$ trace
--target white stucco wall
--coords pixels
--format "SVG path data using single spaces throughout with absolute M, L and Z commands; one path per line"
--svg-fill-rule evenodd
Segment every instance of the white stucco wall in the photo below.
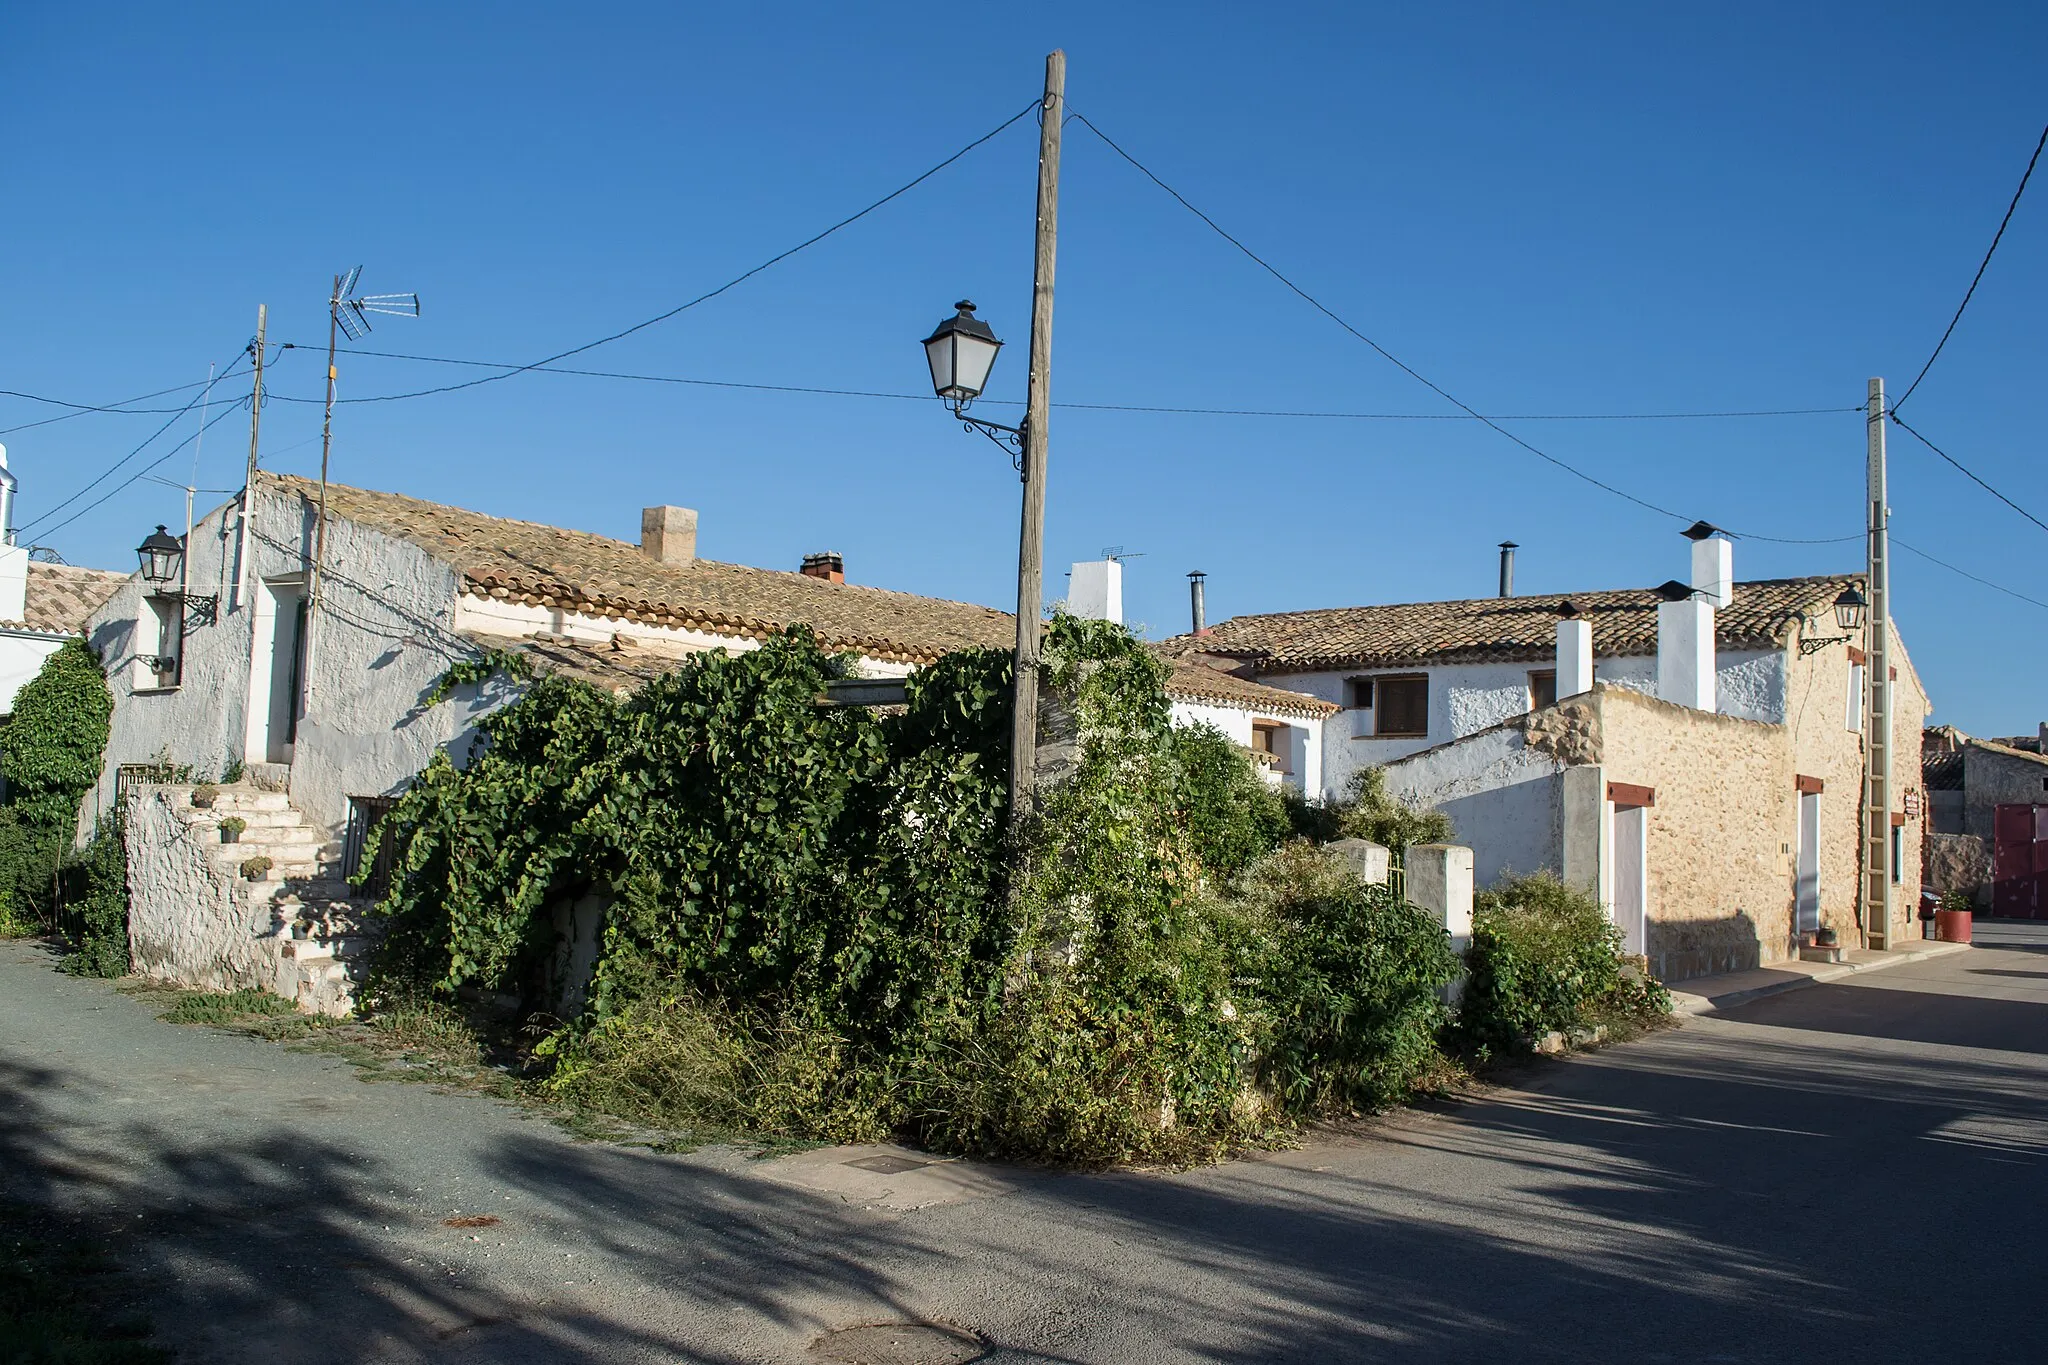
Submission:
M 1326 794 L 1341 794 L 1359 768 L 1385 765 L 1529 712 L 1529 674 L 1555 667 L 1552 659 L 1452 665 L 1410 669 L 1346 670 L 1261 675 L 1260 682 L 1314 696 L 1341 706 L 1348 702 L 1347 681 L 1357 677 L 1429 675 L 1429 733 L 1424 737 L 1380 738 L 1370 734 L 1372 711 L 1347 708 L 1324 722 L 1321 776 Z M 1785 713 L 1786 667 L 1783 650 L 1728 652 L 1717 659 L 1718 711 L 1740 718 L 1782 722 Z M 1655 695 L 1655 658 L 1626 656 L 1595 659 L 1595 680 Z
M 35 677 L 49 657 L 61 647 L 64 637 L 37 632 L 0 628 L 0 714 L 11 714 L 15 697 L 24 684 Z
M 1475 882 L 1485 887 L 1510 874 L 1525 874 L 1544 868 L 1561 871 L 1563 834 L 1562 765 L 1553 755 L 1528 747 L 1520 725 L 1496 727 L 1385 766 L 1388 791 L 1411 805 L 1444 811 L 1457 827 L 1453 841 L 1473 847 Z
M 1286 783 L 1312 795 L 1321 792 L 1321 767 L 1324 753 L 1323 720 L 1266 713 L 1205 702 L 1175 699 L 1171 702 L 1171 723 L 1177 726 L 1210 724 L 1236 743 L 1248 748 L 1252 745 L 1254 720 L 1269 720 L 1287 725 L 1286 773 L 1277 775 Z
M 295 804 L 315 823 L 336 830 L 345 822 L 348 796 L 395 792 L 442 746 L 463 752 L 475 718 L 512 695 L 503 685 L 463 688 L 445 704 L 427 710 L 420 703 L 453 661 L 468 654 L 451 634 L 456 580 L 451 569 L 412 545 L 335 518 L 328 525 L 328 575 L 310 643 L 306 708 L 293 751 L 291 791 Z M 260 581 L 302 576 L 312 537 L 312 515 L 297 496 L 266 493 L 258 497 L 243 572 L 239 503 L 230 502 L 208 514 L 194 529 L 188 549 L 191 592 L 219 596 L 218 620 L 212 625 L 187 627 L 181 684 L 171 689 L 150 689 L 134 664 L 145 591 L 138 577 L 125 584 L 89 623 L 88 638 L 105 666 L 116 702 L 102 780 L 81 811 L 81 829 L 112 808 L 115 771 L 122 765 L 164 762 L 188 768 L 198 777 L 217 777 L 233 763 L 265 760 L 263 717 L 249 714 Z

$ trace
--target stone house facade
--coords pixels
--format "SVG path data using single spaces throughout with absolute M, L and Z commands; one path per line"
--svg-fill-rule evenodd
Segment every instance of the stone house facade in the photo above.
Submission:
M 2013 867 L 2000 868 L 1996 855 L 1999 808 L 2026 808 L 2048 814 L 2048 723 L 2036 735 L 1988 739 L 1975 738 L 1951 726 L 1929 727 L 1922 740 L 1922 772 L 1933 818 L 1926 839 L 1930 887 L 1941 892 L 1958 890 L 1970 895 L 1981 912 L 2048 914 L 2038 893 L 1998 895 L 1997 884 L 2002 870 L 2010 881 Z

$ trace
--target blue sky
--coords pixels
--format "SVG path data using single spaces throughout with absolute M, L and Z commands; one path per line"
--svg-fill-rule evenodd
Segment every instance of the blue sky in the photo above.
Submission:
M 1872 374 L 1900 389 L 1924 361 L 1973 273 L 2043 123 L 2048 11 L 2036 5 L 1101 5 L 755 6 L 14 6 L 0 24 L 0 387 L 93 404 L 197 380 L 244 345 L 265 302 L 273 340 L 320 345 L 330 275 L 360 261 L 366 289 L 420 291 L 424 316 L 383 322 L 366 346 L 407 353 L 524 363 L 627 326 L 724 282 L 911 178 L 1032 100 L 1049 47 L 1068 52 L 1070 103 L 1351 323 L 1485 413 L 1607 413 L 1856 406 Z M 1054 415 L 1047 538 L 1049 595 L 1068 562 L 1127 547 L 1127 614 L 1159 636 L 1186 626 L 1185 571 L 1208 571 L 1211 615 L 1488 593 L 1498 540 L 1520 541 L 1522 592 L 1655 583 L 1685 572 L 1680 524 L 1594 490 L 1472 422 L 1223 417 L 1069 410 Z M 833 548 L 856 581 L 1001 605 L 1013 600 L 1017 483 L 1000 453 L 930 403 L 527 375 L 449 395 L 339 409 L 335 478 L 633 539 L 645 503 L 698 507 L 704 555 L 776 568 Z M 1453 409 L 1282 289 L 1074 124 L 1066 133 L 1054 402 L 1439 414 Z M 1029 304 L 1035 130 L 1027 120 L 880 212 L 705 305 L 570 363 L 645 374 L 913 394 L 929 391 L 917 340 L 964 295 L 1009 342 L 990 396 L 1021 399 Z M 1846 537 L 1860 530 L 1863 421 L 1846 413 L 1764 419 L 1510 422 L 1531 443 L 1649 501 L 1761 536 Z M 2023 505 L 2048 518 L 2037 404 L 2048 350 L 2048 183 L 2034 185 L 1946 354 L 1901 415 Z M 2048 613 L 1899 553 L 1895 613 L 1943 719 L 1979 733 L 2026 732 L 2047 715 Z M 18 521 L 73 562 L 130 568 L 142 533 L 182 517 L 182 492 L 142 480 L 60 530 L 46 512 L 147 437 L 163 416 L 90 415 L 1 436 L 23 488 Z M 1892 496 L 1899 536 L 1979 576 L 2048 600 L 2048 537 L 1895 430 Z M 267 467 L 317 470 L 320 390 L 319 358 L 285 351 L 262 426 Z M 1860 568 L 1861 546 L 1743 542 L 1735 554 L 1744 578 Z M 479 372 L 345 355 L 343 396 L 404 392 Z M 237 486 L 248 434 L 239 413 L 212 429 L 198 458 L 201 487 Z M 0 427 L 63 410 L 0 397 Z M 182 485 L 193 471 L 190 445 L 154 471 Z M 194 413 L 107 486 L 191 433 Z

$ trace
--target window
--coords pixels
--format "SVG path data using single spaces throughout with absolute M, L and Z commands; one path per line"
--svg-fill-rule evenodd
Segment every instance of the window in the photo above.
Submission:
M 1850 667 L 1846 709 L 1845 725 L 1848 730 L 1860 733 L 1864 727 L 1864 710 L 1867 669 L 1865 664 L 1852 663 Z
M 1895 886 L 1903 883 L 1904 827 L 1895 823 L 1890 830 L 1890 855 L 1889 859 L 1890 879 Z
M 144 599 L 137 620 L 134 641 L 133 689 L 139 691 L 172 689 L 181 682 L 183 617 L 181 600 L 173 597 L 153 596 Z
M 1290 771 L 1289 761 L 1291 754 L 1292 744 L 1288 726 L 1283 723 L 1268 721 L 1253 721 L 1252 748 L 1255 754 L 1267 756 L 1273 769 L 1284 773 Z
M 1530 710 L 1539 710 L 1555 705 L 1557 701 L 1557 681 L 1555 669 L 1530 671 L 1529 682 Z
M 1369 737 L 1373 735 L 1374 679 L 1367 677 L 1346 679 L 1345 688 L 1345 705 L 1353 713 L 1352 732 L 1353 737 Z
M 1425 737 L 1428 732 L 1428 680 L 1426 676 L 1376 678 L 1375 734 L 1382 737 Z

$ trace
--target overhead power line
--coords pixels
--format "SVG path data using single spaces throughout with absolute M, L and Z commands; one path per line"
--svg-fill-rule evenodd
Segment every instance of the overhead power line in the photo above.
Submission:
M 2048 125 L 2044 125 L 2041 135 L 1998 228 L 1960 304 L 1926 363 L 1901 395 L 1892 405 L 1893 411 L 1907 401 L 1931 368 L 1954 331 L 1984 275 L 2013 216 L 2044 147 L 2048 145 Z
M 1891 417 L 1893 422 L 1938 456 L 2020 515 L 2044 531 L 2048 531 L 2048 524 L 1996 488 L 1913 428 L 1898 418 L 1894 407 Z
M 1690 522 L 1696 518 L 1654 503 L 1593 475 L 1541 449 L 1480 412 L 1405 362 L 1377 341 L 1368 336 L 1257 253 L 1107 135 L 1078 110 L 1070 116 L 1084 125 L 1115 153 L 1232 246 L 1294 294 L 1417 382 L 1462 411 L 1467 418 L 1481 423 L 1533 455 L 1584 482 L 1649 511 L 1671 519 Z M 1730 531 L 1731 535 L 1758 541 L 1789 544 L 1829 544 L 1860 540 L 1861 536 L 1818 538 L 1777 537 Z
M 2 429 L 0 436 L 94 413 L 121 415 L 156 415 L 185 412 L 188 408 L 134 408 L 128 405 L 172 393 L 205 386 L 210 381 L 192 381 L 107 405 L 88 405 L 15 390 L 0 390 L 1 395 L 72 409 L 61 415 Z
M 42 526 L 58 513 L 92 491 L 137 457 L 175 424 L 179 418 L 193 409 L 219 384 L 234 374 L 237 362 L 231 362 L 214 379 L 202 383 L 199 392 L 146 439 L 82 487 L 54 505 L 38 517 L 17 528 L 17 534 L 25 534 Z M 236 404 L 223 409 L 223 415 L 235 410 Z M 106 499 L 102 498 L 90 505 L 95 507 Z M 45 535 L 56 527 L 49 527 L 44 530 Z M 68 525 L 73 516 L 61 524 Z
M 2019 592 L 1991 581 L 1938 558 L 1905 542 L 1894 534 L 1890 538 L 1892 543 L 1927 561 L 1965 578 L 1998 592 L 2044 609 L 2048 609 L 2048 602 Z
M 390 402 L 464 390 L 529 372 L 621 339 L 661 323 L 712 299 L 863 219 L 939 173 L 1039 109 L 1036 99 L 989 131 L 909 181 L 807 239 L 767 259 L 727 281 L 668 310 L 610 334 L 526 364 L 506 367 L 503 372 L 457 383 L 403 393 L 361 398 L 355 402 Z
M 1124 404 L 1056 402 L 1054 406 L 1068 410 L 1103 411 L 1189 415 L 1342 420 L 1421 421 L 1475 421 L 1465 413 L 1415 413 L 1200 407 Z M 816 386 L 783 385 L 583 369 L 542 364 L 526 367 L 534 372 L 650 383 L 918 402 L 942 402 L 930 393 L 857 390 Z M 1525 413 L 1488 415 L 1494 420 L 1556 421 L 1605 421 L 1755 418 L 1862 413 L 1860 405 L 1822 408 L 1626 413 Z M 341 347 L 340 354 L 405 361 L 509 370 L 515 368 L 507 363 Z M 322 399 L 278 394 L 279 402 L 318 403 Z M 339 398 L 338 403 L 383 401 L 375 397 Z M 986 405 L 1021 406 L 1017 401 L 982 399 Z M 284 349 L 312 349 L 304 344 L 284 343 Z
M 198 430 L 187 436 L 95 499 L 55 524 L 42 528 L 39 534 L 45 537 L 51 536 L 67 527 L 99 507 L 134 483 L 148 476 L 156 469 L 198 438 L 206 430 L 245 409 L 250 399 L 245 397 L 223 407 L 218 415 L 211 418 Z M 172 484 L 181 490 L 184 485 Z

